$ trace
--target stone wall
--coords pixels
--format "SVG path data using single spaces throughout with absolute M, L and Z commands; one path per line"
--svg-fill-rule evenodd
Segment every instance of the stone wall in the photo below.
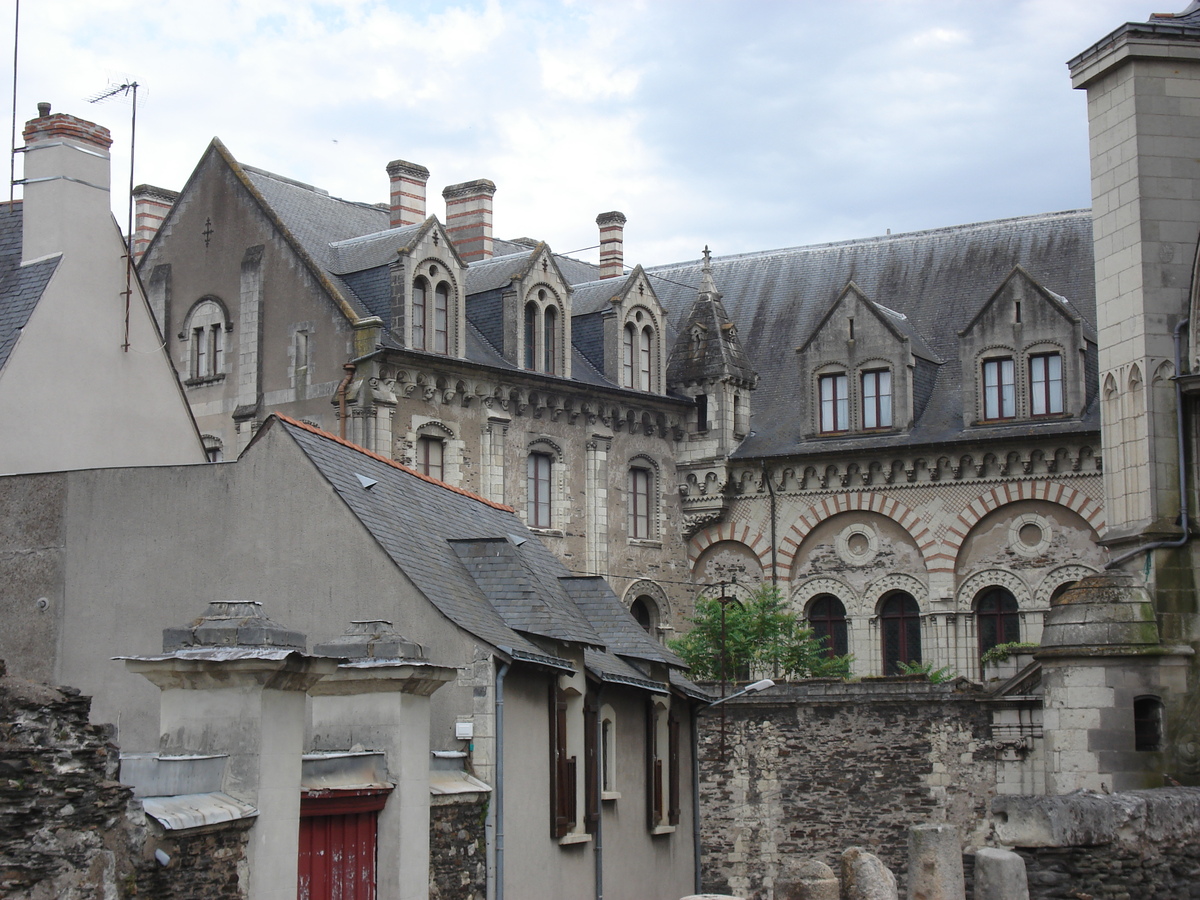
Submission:
M 996 754 L 989 743 L 990 713 L 982 701 L 986 694 L 963 681 L 934 685 L 922 679 L 892 678 L 850 683 L 816 680 L 786 685 L 724 705 L 725 759 L 721 753 L 721 707 L 701 718 L 701 793 L 704 890 L 729 893 L 755 900 L 775 900 L 775 889 L 792 881 L 797 865 L 813 857 L 835 868 L 842 850 L 859 845 L 878 855 L 902 880 L 907 856 L 907 827 L 916 824 L 944 821 L 957 825 L 967 847 L 983 846 L 989 834 L 987 810 L 996 782 Z
M 129 895 L 157 900 L 221 900 L 246 896 L 239 877 L 246 862 L 247 833 L 256 820 L 249 819 L 165 835 L 152 825 L 150 847 L 162 849 L 171 856 L 170 864 L 164 868 L 153 858 L 153 848 L 139 861 Z
M 430 863 L 429 894 L 430 900 L 483 900 L 487 895 L 487 880 L 484 824 L 488 806 L 488 796 L 483 794 L 470 794 L 457 797 L 432 797 L 430 812 Z
M 1200 788 L 1177 787 L 1109 794 L 1080 791 L 1057 797 L 1003 797 L 994 804 L 997 839 L 1016 848 L 1025 860 L 1031 900 L 1178 900 L 1200 897 Z

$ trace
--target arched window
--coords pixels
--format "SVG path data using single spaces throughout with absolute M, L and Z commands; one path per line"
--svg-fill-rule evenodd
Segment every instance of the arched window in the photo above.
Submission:
M 639 362 L 638 382 L 637 387 L 644 391 L 651 391 L 652 359 L 652 332 L 648 325 L 641 330 L 639 340 L 639 352 L 638 356 Z
M 920 611 L 916 601 L 909 593 L 897 591 L 891 594 L 884 600 L 880 612 L 883 664 L 884 675 L 898 674 L 900 662 L 911 663 L 920 662 L 922 658 L 921 647 Z
M 983 590 L 976 598 L 975 605 L 979 652 L 981 656 L 994 646 L 1019 641 L 1020 637 L 1018 606 L 1016 599 L 1010 591 L 1001 587 L 994 587 Z
M 419 277 L 414 281 L 412 308 L 412 344 L 414 349 L 422 350 L 426 349 L 426 327 L 428 283 L 423 277 Z
M 536 304 L 531 301 L 526 304 L 524 314 L 524 330 L 525 344 L 524 353 L 525 357 L 524 368 L 531 370 L 536 369 L 537 329 L 537 317 L 538 309 Z
M 652 537 L 652 488 L 654 480 L 652 471 L 648 468 L 635 466 L 629 469 L 628 480 L 628 513 L 627 517 L 628 535 L 630 539 L 646 539 Z
M 552 457 L 546 453 L 535 452 L 528 455 L 527 462 L 527 525 L 536 528 L 550 528 L 552 524 L 552 479 Z
M 544 309 L 544 353 L 543 370 L 547 373 L 553 374 L 558 370 L 557 355 L 557 330 L 558 320 L 557 309 L 551 306 Z
M 842 656 L 848 653 L 847 619 L 844 606 L 838 598 L 830 594 L 820 594 L 810 602 L 807 618 L 815 636 L 823 640 L 823 645 L 828 656 Z
M 226 333 L 229 329 L 225 308 L 213 298 L 204 298 L 195 304 L 188 314 L 185 327 L 179 334 L 180 339 L 187 342 L 183 367 L 187 374 L 185 383 L 191 386 L 223 379 L 226 368 Z
M 657 605 L 652 597 L 648 595 L 640 595 L 634 599 L 629 611 L 641 627 L 648 633 L 653 634 L 653 630 L 656 626 L 658 621 L 658 612 Z
M 635 387 L 634 378 L 634 358 L 635 336 L 636 331 L 634 325 L 631 323 L 626 325 L 623 331 L 623 355 L 622 386 L 631 388 Z
M 437 285 L 435 292 L 433 323 L 433 351 L 442 354 L 448 354 L 448 345 L 449 329 L 448 325 L 449 313 L 449 286 L 446 282 L 442 282 Z
M 433 478 L 444 481 L 444 458 L 445 442 L 439 438 L 428 436 L 422 436 L 417 439 L 416 452 L 416 467 L 421 473 Z

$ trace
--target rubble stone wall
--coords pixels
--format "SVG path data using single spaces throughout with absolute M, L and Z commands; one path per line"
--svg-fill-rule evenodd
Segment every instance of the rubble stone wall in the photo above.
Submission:
M 430 863 L 429 894 L 430 900 L 484 900 L 487 895 L 486 846 L 484 824 L 488 806 L 488 796 L 484 794 L 467 794 L 456 797 L 433 797 L 430 809 Z
M 996 782 L 996 752 L 989 744 L 990 713 L 981 701 L 985 695 L 962 682 L 933 685 L 922 679 L 891 678 L 852 683 L 817 680 L 786 685 L 724 705 L 725 753 L 722 759 L 722 719 L 719 707 L 701 718 L 701 797 L 704 889 L 760 900 L 771 900 L 796 878 L 796 867 L 813 857 L 836 869 L 841 852 L 854 845 L 877 854 L 903 881 L 907 852 L 907 828 L 918 823 L 948 822 L 958 826 L 966 846 L 983 846 L 989 833 L 987 810 Z

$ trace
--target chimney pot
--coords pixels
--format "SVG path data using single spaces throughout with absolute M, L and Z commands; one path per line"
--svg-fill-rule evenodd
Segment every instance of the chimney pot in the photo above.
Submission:
M 618 211 L 611 211 L 597 215 L 596 222 L 599 227 L 600 249 L 600 279 L 619 277 L 624 274 L 623 255 L 623 228 L 627 221 L 626 215 Z
M 139 260 L 158 231 L 178 196 L 178 192 L 145 184 L 134 187 L 135 214 L 134 259 Z
M 426 185 L 431 173 L 425 166 L 399 159 L 388 162 L 387 169 L 390 181 L 390 227 L 399 227 L 423 222 L 426 216 Z
M 446 221 L 447 231 L 461 257 L 468 263 L 488 259 L 493 256 L 493 240 L 492 227 L 493 199 L 497 186 L 489 180 L 481 179 L 445 187 L 442 193 L 446 204 Z
M 38 115 L 40 118 L 44 118 L 50 115 L 51 105 L 49 102 L 39 102 L 37 105 Z

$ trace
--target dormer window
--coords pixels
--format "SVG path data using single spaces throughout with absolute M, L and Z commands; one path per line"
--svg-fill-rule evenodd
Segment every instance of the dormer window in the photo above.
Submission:
M 820 414 L 820 433 L 837 433 L 847 431 L 849 427 L 849 410 L 848 377 L 845 371 L 819 376 L 819 390 L 821 407 Z
M 893 423 L 892 408 L 892 380 L 890 370 L 881 369 L 862 372 L 862 395 L 863 401 L 862 424 L 863 430 L 877 430 L 891 428 Z
M 438 265 L 430 264 L 426 274 L 418 275 L 413 283 L 411 307 L 412 311 L 411 348 L 446 355 L 450 352 L 450 329 L 452 301 L 451 297 L 452 289 L 448 281 L 438 279 L 442 272 Z
M 562 315 L 556 297 L 548 289 L 538 289 L 535 300 L 532 296 L 525 304 L 523 315 L 523 368 L 548 374 L 561 374 L 565 369 L 563 356 Z
M 1030 356 L 1030 409 L 1033 416 L 1058 415 L 1064 413 L 1062 358 L 1059 353 L 1045 353 Z
M 987 359 L 983 361 L 983 419 L 988 420 L 998 420 L 1014 418 L 1016 413 L 1015 368 L 1013 359 L 1009 357 Z M 1061 402 L 1061 367 L 1059 378 Z

